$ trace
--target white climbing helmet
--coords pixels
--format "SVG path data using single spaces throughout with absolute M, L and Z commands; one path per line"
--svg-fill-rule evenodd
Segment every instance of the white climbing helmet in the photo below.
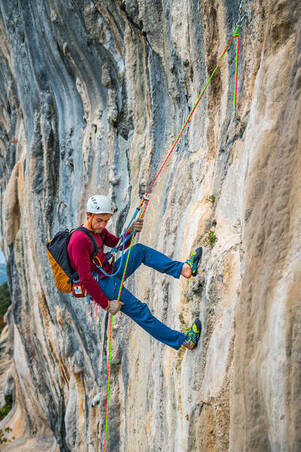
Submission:
M 103 195 L 94 195 L 88 199 L 87 206 L 87 212 L 95 214 L 113 214 L 113 208 L 112 210 L 111 200 L 107 197 Z

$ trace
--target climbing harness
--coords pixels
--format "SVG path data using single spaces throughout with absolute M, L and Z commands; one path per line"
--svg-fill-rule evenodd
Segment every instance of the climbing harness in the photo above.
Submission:
M 236 28 L 212 73 L 205 85 L 194 106 L 188 116 L 184 124 L 170 150 L 145 195 L 141 199 L 139 204 L 134 213 L 134 214 L 124 232 L 121 236 L 117 245 L 107 256 L 107 260 L 109 260 L 113 254 L 122 248 L 122 255 L 120 259 L 120 264 L 117 271 L 110 275 L 105 273 L 103 269 L 99 266 L 99 270 L 104 274 L 109 277 L 115 276 L 120 270 L 125 248 L 125 242 L 131 238 L 128 254 L 119 290 L 117 301 L 120 302 L 120 299 L 124 283 L 127 268 L 132 246 L 136 231 L 125 237 L 125 235 L 143 206 L 144 205 L 143 211 L 140 214 L 139 218 L 143 218 L 149 203 L 149 196 L 154 185 L 175 148 L 203 96 L 211 80 L 216 72 L 231 44 L 234 39 L 236 39 L 236 60 L 235 79 L 234 98 L 233 103 L 235 117 L 237 110 L 237 95 L 238 75 L 239 53 L 239 39 L 238 30 L 245 16 L 243 16 L 239 21 Z M 110 381 L 111 359 L 112 330 L 113 320 L 113 315 L 111 315 L 110 326 L 110 334 L 108 356 L 108 369 L 107 394 L 105 424 L 103 446 L 103 451 L 106 452 L 107 440 L 108 420 L 109 398 Z

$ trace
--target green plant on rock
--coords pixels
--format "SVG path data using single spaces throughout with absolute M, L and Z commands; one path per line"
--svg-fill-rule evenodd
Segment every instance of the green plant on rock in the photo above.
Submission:
M 0 410 L 0 421 L 5 418 L 12 408 L 12 396 L 8 396 L 10 397 L 6 397 L 6 404 L 1 407 Z
M 11 303 L 9 288 L 7 283 L 4 283 L 4 284 L 0 286 L 0 335 L 4 327 L 4 324 L 3 319 L 6 312 Z
M 208 241 L 211 247 L 216 243 L 217 239 L 215 232 L 211 230 L 208 235 Z
M 211 195 L 206 198 L 208 202 L 212 202 L 210 203 L 214 204 L 216 199 L 214 194 Z

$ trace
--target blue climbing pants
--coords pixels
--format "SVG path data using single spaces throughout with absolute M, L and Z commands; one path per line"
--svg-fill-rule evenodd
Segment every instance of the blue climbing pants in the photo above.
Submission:
M 162 342 L 177 350 L 180 348 L 185 339 L 185 334 L 169 328 L 152 315 L 146 303 L 143 303 L 139 300 L 129 291 L 123 287 L 120 299 L 124 304 L 120 310 L 132 319 L 153 337 Z M 182 270 L 183 262 L 173 261 L 163 254 L 151 248 L 141 244 L 137 244 L 132 247 L 128 263 L 125 279 L 135 272 L 142 263 L 160 272 L 179 278 Z M 124 255 L 121 267 L 117 275 L 113 277 L 109 277 L 99 280 L 98 283 L 104 294 L 111 300 L 117 299 L 126 262 L 128 251 Z M 118 269 L 120 262 L 119 258 L 114 266 Z

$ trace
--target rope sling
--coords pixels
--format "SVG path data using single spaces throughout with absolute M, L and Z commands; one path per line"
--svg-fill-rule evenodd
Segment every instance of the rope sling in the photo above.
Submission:
M 113 274 L 107 274 L 99 265 L 98 268 L 105 276 L 111 277 L 116 275 L 119 271 L 121 267 L 124 255 L 125 247 L 125 243 L 130 239 L 131 239 L 126 262 L 119 290 L 117 301 L 120 302 L 120 299 L 123 287 L 129 259 L 133 242 L 136 234 L 136 230 L 126 237 L 125 236 L 138 214 L 140 219 L 143 218 L 148 207 L 151 191 L 168 160 L 175 148 L 204 94 L 209 84 L 217 70 L 230 46 L 234 39 L 236 39 L 236 55 L 235 78 L 235 83 L 233 100 L 234 114 L 236 117 L 237 109 L 237 97 L 238 75 L 239 53 L 239 39 L 238 30 L 244 18 L 243 16 L 239 22 L 226 47 L 207 82 L 206 83 L 194 106 L 188 116 L 183 126 L 160 168 L 145 195 L 141 199 L 128 225 L 123 232 L 117 245 L 107 256 L 107 260 L 116 252 L 122 248 L 122 253 L 118 270 Z M 108 423 L 109 399 L 110 384 L 111 362 L 112 331 L 113 323 L 113 314 L 110 317 L 110 335 L 108 349 L 108 369 L 107 392 L 105 423 L 103 447 L 103 451 L 106 452 L 107 443 Z

